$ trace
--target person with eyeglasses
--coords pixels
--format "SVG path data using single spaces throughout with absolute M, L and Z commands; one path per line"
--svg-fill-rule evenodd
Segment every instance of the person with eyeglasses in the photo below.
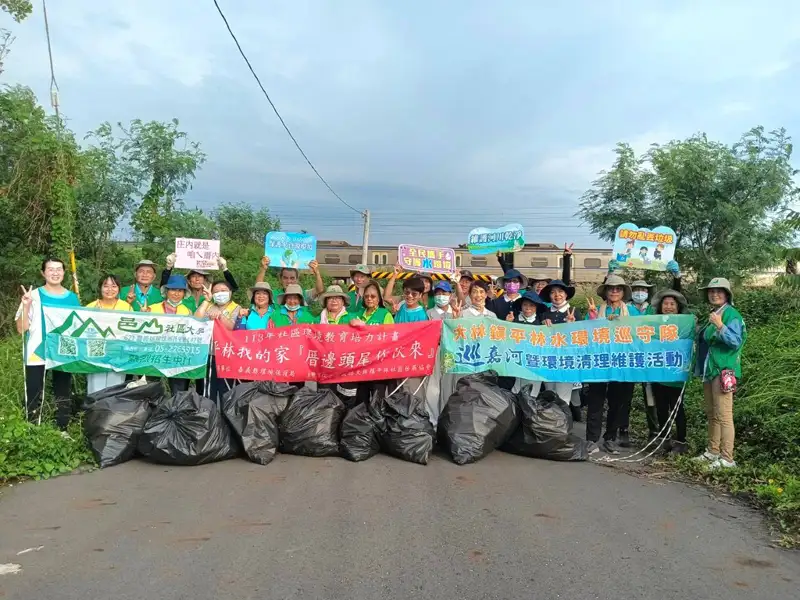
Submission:
M 15 317 L 17 331 L 25 337 L 23 342 L 25 365 L 26 399 L 26 411 L 28 420 L 32 422 L 38 420 L 44 393 L 46 372 L 45 367 L 45 328 L 43 307 L 80 307 L 80 301 L 76 294 L 61 285 L 65 275 L 65 263 L 57 258 L 47 258 L 42 262 L 41 273 L 46 283 L 38 288 L 22 286 L 22 299 Z M 72 415 L 71 386 L 71 373 L 52 370 L 52 380 L 56 406 L 56 424 L 62 431 L 66 430 Z
M 394 323 L 408 323 L 425 321 L 429 320 L 426 306 L 422 304 L 423 296 L 426 292 L 426 285 L 421 277 L 416 276 L 403 280 L 402 297 L 393 297 L 393 291 L 396 280 L 403 271 L 402 267 L 399 263 L 394 266 L 394 271 L 387 284 L 383 297 L 394 316 Z
M 126 301 L 119 298 L 121 287 L 120 279 L 116 275 L 109 273 L 101 277 L 98 288 L 98 298 L 88 304 L 85 308 L 92 308 L 115 311 L 133 311 L 133 307 Z M 110 387 L 124 383 L 126 378 L 125 374 L 112 371 L 87 374 L 87 393 L 91 394 Z

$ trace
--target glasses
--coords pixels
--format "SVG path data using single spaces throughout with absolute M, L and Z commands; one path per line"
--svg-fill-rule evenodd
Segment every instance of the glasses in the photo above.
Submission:
M 410 290 L 404 290 L 403 295 L 406 297 L 412 298 L 416 298 L 420 296 L 421 295 L 419 292 Z

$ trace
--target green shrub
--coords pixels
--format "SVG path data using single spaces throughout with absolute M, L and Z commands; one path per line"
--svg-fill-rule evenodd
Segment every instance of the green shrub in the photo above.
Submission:
M 28 423 L 24 414 L 24 389 L 21 344 L 19 336 L 0 341 L 0 371 L 3 375 L 3 385 L 0 394 L 0 483 L 23 478 L 45 479 L 55 475 L 71 471 L 83 463 L 91 462 L 92 458 L 85 443 L 80 421 L 76 420 L 71 425 L 69 431 L 71 439 L 63 438 L 59 430 L 51 424 L 49 411 L 43 416 L 42 425 Z

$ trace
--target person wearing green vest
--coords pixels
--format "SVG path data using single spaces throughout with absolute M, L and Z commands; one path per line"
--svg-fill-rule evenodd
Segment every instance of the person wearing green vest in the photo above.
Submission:
M 351 279 L 356 289 L 348 293 L 349 301 L 347 311 L 352 314 L 360 314 L 365 309 L 363 296 L 367 285 L 371 281 L 370 277 L 371 273 L 367 266 L 363 264 L 358 264 L 350 272 Z
M 120 291 L 120 298 L 124 299 L 132 306 L 133 310 L 143 312 L 147 307 L 163 301 L 163 297 L 158 287 L 152 284 L 156 277 L 156 264 L 149 260 L 140 260 L 135 267 L 135 283 L 125 287 Z
M 346 311 L 350 301 L 349 295 L 344 292 L 340 286 L 332 285 L 327 287 L 324 293 L 320 295 L 318 299 L 323 308 L 319 318 L 319 323 L 333 325 L 349 324 L 354 315 Z
M 733 419 L 733 397 L 737 381 L 741 376 L 741 352 L 747 337 L 746 327 L 742 316 L 732 305 L 733 295 L 730 282 L 724 278 L 713 278 L 708 285 L 698 289 L 706 291 L 708 300 L 714 309 L 709 316 L 708 324 L 698 327 L 698 349 L 694 375 L 702 377 L 704 390 L 705 410 L 708 420 L 708 448 L 697 460 L 710 463 L 712 469 L 735 467 L 734 454 L 735 429 Z
M 274 309 L 269 319 L 268 328 L 284 327 L 301 324 L 314 324 L 318 322 L 316 318 L 310 313 L 306 303 L 303 290 L 301 286 L 297 284 L 289 284 L 281 294 L 277 297 L 277 306 L 281 308 Z
M 665 443 L 665 449 L 676 455 L 685 454 L 688 450 L 686 439 L 686 418 L 684 406 L 681 396 L 686 384 L 685 382 L 654 382 L 649 385 L 655 404 L 657 420 L 654 425 L 656 434 L 664 427 L 673 411 L 675 411 L 674 434 L 671 440 Z M 685 297 L 678 291 L 670 289 L 660 291 L 653 297 L 652 304 L 653 314 L 661 315 L 684 314 L 689 314 L 688 305 Z M 649 415 L 648 416 L 648 426 L 650 426 Z
M 370 279 L 361 291 L 364 305 L 362 309 L 352 317 L 350 323 L 355 326 L 364 325 L 376 325 L 393 324 L 394 320 L 392 315 L 385 307 L 384 301 L 382 297 L 382 291 L 377 281 Z M 352 302 L 353 291 L 349 293 Z

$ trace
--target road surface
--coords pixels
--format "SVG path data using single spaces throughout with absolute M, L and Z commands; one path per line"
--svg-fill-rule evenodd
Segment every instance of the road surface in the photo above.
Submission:
M 268 467 L 237 460 L 199 467 L 171 468 L 134 461 L 106 470 L 19 485 L 1 492 L 0 563 L 20 565 L 20 573 L 0 575 L 0 599 L 43 600 L 280 599 L 406 600 L 411 599 L 677 599 L 796 599 L 800 583 L 799 555 L 769 547 L 769 537 L 754 512 L 712 498 L 707 491 L 675 483 L 648 480 L 596 465 L 545 462 L 496 452 L 477 464 L 459 467 L 439 455 L 424 467 L 381 455 L 357 465 L 341 459 L 316 459 L 281 455 Z

